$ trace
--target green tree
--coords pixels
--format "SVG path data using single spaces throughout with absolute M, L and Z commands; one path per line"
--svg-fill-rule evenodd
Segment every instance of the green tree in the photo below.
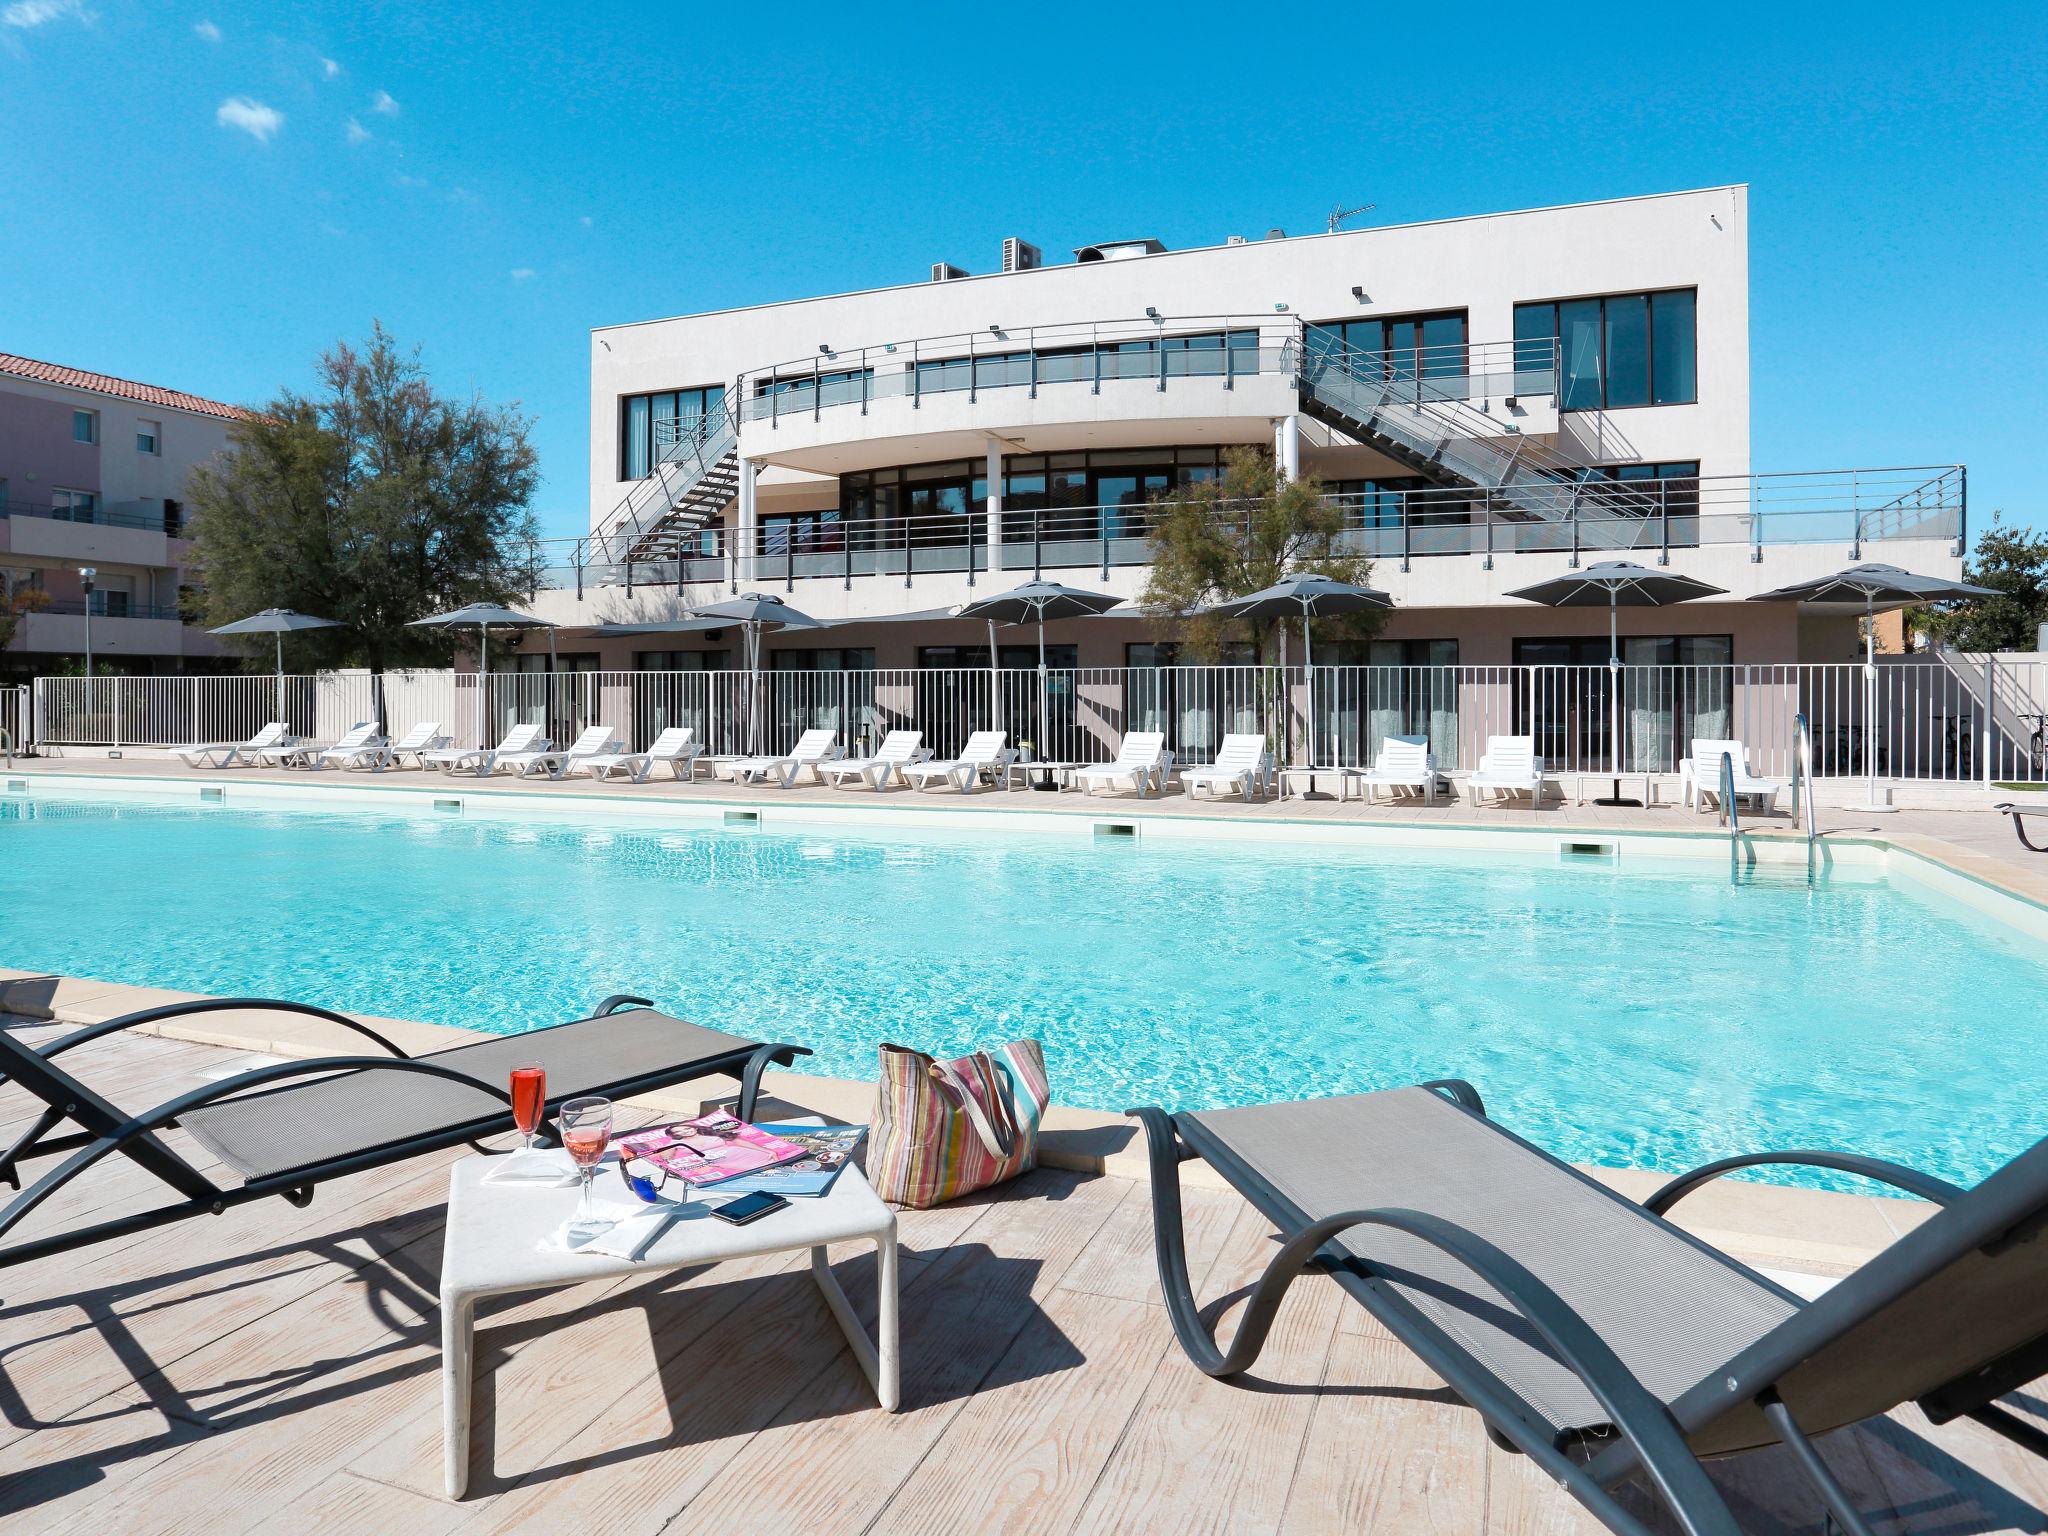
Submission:
M 11 642 L 24 615 L 48 605 L 47 595 L 39 589 L 24 586 L 10 591 L 0 586 L 0 651 L 4 651 Z
M 2036 533 L 2002 525 L 2001 514 L 1994 512 L 1991 525 L 1980 535 L 1973 562 L 1965 568 L 1964 581 L 1996 590 L 1998 595 L 1922 611 L 1914 616 L 1917 626 L 1940 643 L 1961 651 L 2034 650 L 2040 625 L 2048 621 L 2048 533 Z
M 1366 586 L 1372 562 L 1337 549 L 1344 518 L 1312 475 L 1282 482 L 1269 453 L 1249 446 L 1226 450 L 1221 477 L 1183 488 L 1156 502 L 1150 573 L 1139 602 L 1169 617 L 1169 627 L 1195 657 L 1215 661 L 1232 641 L 1250 638 L 1262 656 L 1271 651 L 1281 621 L 1231 621 L 1202 612 L 1209 604 L 1261 590 L 1292 574 L 1315 574 Z M 1376 611 L 1312 621 L 1314 641 L 1364 643 L 1379 631 L 1383 614 Z
M 415 349 L 405 353 L 379 323 L 364 348 L 341 343 L 320 357 L 312 395 L 286 391 L 232 428 L 230 452 L 193 472 L 189 490 L 200 613 L 210 627 L 278 606 L 337 620 L 344 627 L 290 636 L 287 644 L 297 666 L 365 665 L 377 673 L 393 667 L 446 664 L 458 639 L 440 630 L 410 628 L 410 620 L 470 602 L 512 603 L 531 596 L 536 527 L 528 506 L 538 480 L 527 420 L 516 408 L 437 395 Z M 273 640 L 257 635 L 242 648 L 268 658 Z

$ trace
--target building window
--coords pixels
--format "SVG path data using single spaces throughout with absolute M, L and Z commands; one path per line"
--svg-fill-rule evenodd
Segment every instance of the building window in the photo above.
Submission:
M 724 390 L 720 384 L 700 387 L 621 397 L 620 480 L 645 479 L 681 439 L 702 439 L 706 419 L 723 404 Z
M 728 670 L 730 653 L 725 648 L 693 651 L 669 650 L 634 652 L 634 670 L 646 672 L 703 672 Z
M 1312 340 L 1310 346 L 1341 344 L 1347 365 L 1354 370 L 1374 369 L 1396 378 L 1450 378 L 1463 376 L 1467 370 L 1467 311 L 1453 311 L 1387 316 L 1329 322 L 1315 328 L 1322 334 Z
M 137 424 L 136 437 L 136 447 L 138 452 L 150 455 L 159 455 L 161 451 L 160 440 L 160 422 L 139 419 Z
M 163 530 L 167 537 L 180 537 L 184 530 L 184 516 L 181 502 L 172 498 L 164 498 L 163 503 Z
M 87 444 L 95 444 L 99 441 L 98 424 L 98 414 L 95 410 L 74 410 L 72 427 L 74 441 Z
M 1591 410 L 1696 403 L 1696 290 L 1687 289 L 1515 305 L 1514 323 L 1518 370 L 1547 365 L 1551 338 L 1556 338 L 1560 354 L 1559 406 L 1564 410 Z
M 59 520 L 90 523 L 96 522 L 97 494 L 93 492 L 60 488 L 54 488 L 51 493 L 52 499 L 52 516 Z
M 777 650 L 768 657 L 768 670 L 775 671 L 871 672 L 875 669 L 875 651 L 871 648 L 820 648 Z

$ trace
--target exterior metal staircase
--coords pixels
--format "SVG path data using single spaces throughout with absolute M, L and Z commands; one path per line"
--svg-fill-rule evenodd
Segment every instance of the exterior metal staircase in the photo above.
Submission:
M 1615 550 L 1651 540 L 1656 503 L 1622 482 L 1584 479 L 1584 469 L 1535 439 L 1507 434 L 1500 420 L 1452 394 L 1453 384 L 1400 361 L 1401 354 L 1364 352 L 1347 346 L 1334 331 L 1305 325 L 1297 363 L 1297 385 L 1303 412 L 1381 453 L 1436 484 L 1481 491 L 1495 516 L 1510 521 L 1561 523 L 1585 519 L 1584 545 Z M 1555 389 L 1554 356 L 1547 372 Z
M 636 482 L 620 505 L 589 538 L 588 564 L 618 564 L 673 558 L 734 499 L 738 491 L 738 415 L 728 398 L 706 415 L 656 422 L 656 459 L 649 476 Z

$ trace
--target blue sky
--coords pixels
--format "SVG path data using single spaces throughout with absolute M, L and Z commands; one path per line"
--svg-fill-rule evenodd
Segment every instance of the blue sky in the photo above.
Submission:
M 1753 459 L 1758 470 L 1968 461 L 1974 513 L 2048 527 L 2035 450 L 2048 398 L 2048 33 L 2024 6 L 1525 9 L 1150 7 L 581 6 L 136 4 L 134 0 L 0 0 L 0 348 L 241 401 L 307 382 L 315 351 L 380 319 L 424 352 L 442 385 L 521 402 L 535 417 L 545 483 L 536 509 L 551 536 L 581 532 L 587 501 L 587 338 L 594 325 L 917 278 L 937 258 L 985 271 L 1010 232 L 1055 251 L 1131 230 L 1196 245 L 1235 231 L 1317 230 L 1333 203 L 1375 202 L 1382 223 L 1745 180 L 1752 185 Z

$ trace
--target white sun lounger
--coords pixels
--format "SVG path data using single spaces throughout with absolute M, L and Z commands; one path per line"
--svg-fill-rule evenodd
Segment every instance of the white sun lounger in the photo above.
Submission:
M 625 774 L 633 783 L 645 783 L 657 763 L 669 766 L 675 780 L 691 779 L 700 748 L 694 741 L 692 727 L 672 727 L 662 731 L 647 751 L 636 753 L 616 752 L 587 755 L 573 760 L 564 768 L 564 778 L 581 771 L 596 779 L 608 778 L 615 772 Z
M 961 794 L 972 792 L 984 774 L 991 775 L 998 782 L 1007 782 L 1008 765 L 1015 760 L 1016 752 L 1006 747 L 1007 733 L 999 730 L 972 732 L 957 758 L 949 760 L 928 760 L 901 765 L 898 771 L 914 789 L 926 789 L 934 782 L 949 783 Z
M 490 773 L 508 770 L 517 778 L 526 778 L 541 772 L 552 778 L 564 778 L 580 759 L 617 753 L 623 745 L 610 727 L 596 724 L 585 728 L 566 750 L 552 750 L 544 740 L 537 750 L 513 752 L 499 751 L 490 767 Z
M 1181 768 L 1179 775 L 1184 791 L 1192 798 L 1205 788 L 1214 799 L 1227 791 L 1240 793 L 1249 802 L 1266 792 L 1269 762 L 1265 737 L 1257 733 L 1231 733 L 1225 735 L 1211 764 Z
M 1439 778 L 1436 763 L 1426 738 L 1414 736 L 1389 736 L 1384 740 L 1373 767 L 1359 778 L 1367 803 L 1372 804 L 1379 790 L 1388 789 L 1397 797 L 1401 791 L 1418 792 L 1429 802 L 1434 802 Z
M 266 766 L 289 767 L 317 770 L 322 768 L 327 751 L 359 750 L 384 740 L 378 733 L 376 722 L 358 722 L 329 748 L 323 749 L 307 742 L 261 750 L 256 755 L 258 761 Z
M 802 770 L 809 769 L 816 781 L 823 782 L 818 770 L 821 764 L 837 759 L 842 755 L 834 727 L 805 730 L 793 749 L 787 754 L 736 759 L 719 765 L 720 775 L 736 783 L 762 783 L 778 776 L 785 788 L 793 786 Z
M 448 749 L 422 752 L 418 754 L 423 768 L 454 774 L 468 770 L 480 777 L 491 774 L 500 756 L 545 750 L 551 744 L 543 734 L 543 726 L 538 723 L 519 723 L 512 726 L 495 749 Z
M 424 755 L 449 747 L 449 739 L 442 731 L 439 722 L 429 721 L 416 724 L 399 741 L 368 746 L 343 756 L 334 748 L 322 757 L 331 759 L 343 770 L 367 766 L 373 771 L 381 771 L 387 767 L 402 766 L 402 759 L 410 755 L 418 766 L 425 768 Z
M 1126 733 L 1115 760 L 1110 763 L 1085 766 L 1072 772 L 1069 782 L 1091 795 L 1099 785 L 1113 790 L 1126 784 L 1142 799 L 1154 790 L 1162 790 L 1172 765 L 1172 755 L 1165 747 L 1165 733 L 1156 731 Z
M 876 791 L 886 788 L 892 776 L 909 764 L 927 759 L 931 755 L 922 745 L 922 731 L 895 730 L 889 732 L 873 755 L 865 758 L 843 758 L 818 765 L 817 773 L 836 787 L 843 787 L 849 778 L 858 777 Z
M 286 723 L 273 721 L 267 724 L 246 741 L 188 745 L 172 749 L 189 767 L 223 768 L 254 762 L 258 753 L 295 744 Z
M 1489 736 L 1478 770 L 1467 780 L 1467 795 L 1477 804 L 1482 793 L 1490 794 L 1496 802 L 1510 800 L 1517 794 L 1529 794 L 1532 809 L 1540 805 L 1545 777 L 1542 761 L 1534 752 L 1533 736 L 1519 736 Z
M 1721 769 L 1724 755 L 1733 758 L 1733 790 L 1737 797 L 1752 797 L 1765 812 L 1774 811 L 1777 798 L 1784 788 L 1780 783 L 1757 777 L 1751 773 L 1745 746 L 1739 739 L 1701 739 L 1693 740 L 1690 757 L 1680 763 L 1682 805 L 1705 812 L 1709 795 L 1718 803 L 1722 792 Z

